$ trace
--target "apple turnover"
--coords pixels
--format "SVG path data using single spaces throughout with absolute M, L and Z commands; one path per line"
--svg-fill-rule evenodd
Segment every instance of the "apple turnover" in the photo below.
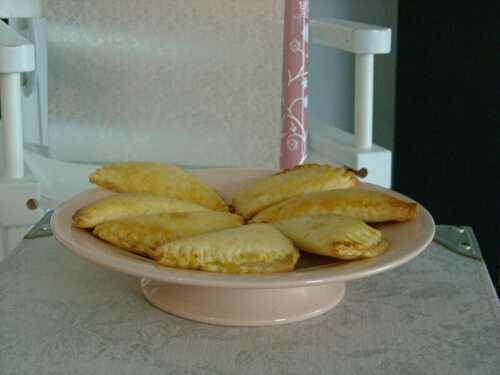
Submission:
M 166 266 L 205 271 L 229 273 L 264 273 L 292 271 L 299 257 L 299 252 L 289 239 L 271 225 L 267 224 L 252 224 L 239 227 L 206 234 L 166 243 L 158 248 L 152 253 L 153 257 L 157 262 Z
M 127 162 L 106 165 L 96 170 L 90 177 L 90 182 L 108 190 L 124 193 L 148 193 L 161 196 L 165 196 L 194 202 L 200 205 L 216 211 L 228 211 L 228 206 L 220 196 L 211 187 L 189 172 L 174 165 L 150 162 Z
M 358 185 L 358 179 L 354 173 L 343 168 L 329 165 L 307 164 L 292 168 L 268 177 L 260 179 L 236 195 L 233 199 L 233 206 L 236 212 L 248 219 L 260 211 L 268 207 L 286 200 L 295 196 L 319 191 L 349 188 Z
M 165 213 L 184 212 L 211 211 L 210 210 L 192 202 L 148 194 L 127 193 L 125 194 L 116 194 L 99 200 L 91 204 L 76 211 L 73 217 L 73 225 L 80 228 L 92 228 L 103 222 L 135 216 L 141 215 Z
M 416 203 L 403 201 L 383 192 L 358 188 L 334 190 L 312 193 L 296 197 L 265 209 L 252 218 L 251 222 L 257 223 L 262 222 L 272 222 L 298 216 L 308 215 L 335 214 L 355 217 L 367 222 L 406 221 L 415 218 L 417 207 Z
M 116 246 L 147 257 L 152 252 L 158 247 L 168 242 L 202 234 L 209 232 L 216 231 L 239 226 L 243 224 L 244 220 L 238 215 L 228 213 L 211 211 L 204 212 L 183 212 L 138 216 L 106 222 L 97 225 L 94 229 L 93 234 L 102 239 Z
M 291 239 L 295 246 L 304 251 L 320 255 L 332 257 L 345 260 L 349 260 L 374 257 L 386 251 L 389 245 L 387 241 L 383 239 L 380 231 L 367 225 L 361 220 L 356 218 L 338 215 L 330 214 L 328 215 L 300 216 L 285 220 L 275 222 L 272 224 L 286 236 Z

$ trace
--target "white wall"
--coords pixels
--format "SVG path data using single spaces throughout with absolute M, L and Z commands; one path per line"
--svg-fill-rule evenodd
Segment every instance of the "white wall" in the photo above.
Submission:
M 394 140 L 395 79 L 396 59 L 397 0 L 311 0 L 311 17 L 333 17 L 374 24 L 391 28 L 393 33 L 392 53 L 388 55 L 381 55 L 375 58 L 375 92 L 374 115 L 374 142 L 392 151 Z M 348 53 L 319 46 L 311 46 L 310 89 L 310 121 L 314 130 L 314 124 L 327 124 L 346 130 L 352 131 L 353 117 L 354 71 L 354 56 Z

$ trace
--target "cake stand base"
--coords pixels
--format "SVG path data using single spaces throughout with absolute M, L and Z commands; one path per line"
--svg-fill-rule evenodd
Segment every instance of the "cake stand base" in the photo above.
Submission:
M 239 326 L 266 326 L 290 323 L 300 321 L 318 316 L 330 310 L 343 299 L 345 292 L 345 283 L 331 283 L 317 286 L 271 289 L 240 289 L 192 286 L 164 283 L 143 277 L 141 284 L 143 292 L 148 301 L 161 310 L 180 317 L 192 320 L 216 325 Z

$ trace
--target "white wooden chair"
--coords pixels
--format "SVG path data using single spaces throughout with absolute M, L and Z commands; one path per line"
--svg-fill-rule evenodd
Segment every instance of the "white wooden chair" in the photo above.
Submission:
M 0 21 L 0 100 L 3 146 L 3 170 L 0 182 L 0 259 L 18 243 L 31 225 L 41 217 L 43 211 L 39 203 L 42 198 L 50 205 L 88 187 L 87 177 L 100 161 L 111 161 L 114 155 L 124 158 L 119 145 L 110 153 L 102 152 L 98 142 L 91 145 L 98 157 L 89 157 L 91 163 L 85 163 L 87 155 L 77 155 L 73 157 L 55 157 L 49 141 L 50 121 L 48 114 L 47 46 L 50 41 L 47 37 L 47 21 L 44 17 L 44 6 L 51 1 L 29 0 L 3 0 L 0 4 L 0 18 L 9 19 L 9 24 Z M 315 19 L 310 22 L 311 42 L 350 52 L 356 55 L 354 134 L 331 128 L 316 128 L 309 136 L 308 161 L 326 162 L 342 164 L 354 169 L 366 168 L 369 172 L 366 181 L 389 187 L 391 179 L 391 152 L 372 143 L 373 91 L 374 54 L 390 53 L 391 43 L 391 29 L 336 19 Z M 197 165 L 232 165 L 231 161 L 219 163 L 207 155 L 208 163 L 200 163 L 201 158 L 176 158 L 177 153 L 164 153 L 161 159 L 190 166 Z M 238 161 L 235 165 L 262 164 L 262 158 L 248 159 L 251 150 L 243 149 L 245 142 L 251 145 L 252 139 L 244 139 L 241 144 L 235 144 L 232 151 L 240 149 L 247 159 Z M 82 149 L 77 144 L 78 140 L 68 139 L 62 154 L 67 155 Z M 267 137 L 274 132 L 279 137 L 280 114 L 276 113 L 272 131 L 265 134 L 264 128 L 258 128 L 261 136 Z M 155 148 L 148 152 L 146 143 L 140 158 L 154 160 L 160 149 L 157 141 Z M 87 96 L 101 98 L 98 85 L 85 84 Z M 57 54 L 49 63 L 62 67 L 71 63 Z M 152 101 L 147 92 L 138 102 L 150 102 L 154 108 L 161 107 L 162 103 Z M 179 149 L 185 149 L 191 140 L 180 136 L 171 145 L 180 142 Z M 154 47 L 141 52 L 148 58 L 155 59 Z M 131 38 L 127 30 L 123 29 L 121 34 L 111 35 L 115 38 Z M 104 69 L 112 69 L 113 59 L 101 61 Z M 278 155 L 277 150 L 264 149 L 256 150 L 259 155 L 270 150 L 269 155 Z M 199 147 L 204 147 L 206 141 L 203 137 L 192 141 Z M 78 38 L 78 28 L 67 31 L 60 27 L 60 32 L 71 32 L 73 37 Z M 130 42 L 136 50 L 141 45 L 140 40 L 132 38 Z M 86 77 L 73 77 L 75 84 L 84 84 Z M 155 94 L 168 89 L 160 84 L 153 90 Z M 147 111 L 136 118 L 149 122 Z M 122 85 L 121 90 L 135 90 L 133 86 Z M 239 137 L 251 136 L 251 131 L 239 133 Z M 216 142 L 212 146 L 214 153 L 221 144 Z M 96 28 L 94 38 L 103 37 Z M 70 51 L 67 56 L 75 57 L 75 51 Z M 122 93 L 130 98 L 133 92 Z M 267 166 L 276 166 L 277 160 Z M 66 79 L 63 68 L 60 74 Z M 175 99 L 170 91 L 170 101 Z M 133 148 L 140 147 L 135 142 Z M 132 158 L 130 153 L 124 157 Z M 65 100 L 59 96 L 56 100 Z M 275 141 L 278 148 L 279 139 Z

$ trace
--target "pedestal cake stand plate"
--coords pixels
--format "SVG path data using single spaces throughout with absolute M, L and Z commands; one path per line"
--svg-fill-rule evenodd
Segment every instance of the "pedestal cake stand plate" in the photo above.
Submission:
M 295 322 L 317 316 L 330 310 L 342 300 L 348 281 L 371 276 L 400 266 L 420 254 L 430 243 L 434 235 L 435 227 L 432 217 L 424 207 L 418 205 L 416 219 L 408 222 L 383 224 L 377 227 L 391 244 L 387 252 L 375 258 L 348 262 L 303 253 L 294 272 L 259 275 L 236 275 L 169 268 L 142 257 L 113 246 L 93 236 L 90 231 L 72 227 L 72 216 L 77 209 L 114 193 L 97 188 L 79 194 L 61 204 L 55 211 L 51 223 L 53 232 L 57 240 L 74 253 L 99 265 L 124 273 L 139 276 L 143 293 L 153 305 L 169 313 L 189 319 L 213 324 L 237 326 L 263 326 Z M 275 170 L 263 169 L 213 168 L 192 171 L 199 177 L 213 187 L 229 202 L 235 193 L 257 179 L 273 174 Z M 411 201 L 411 199 L 391 190 L 368 184 L 362 184 L 363 188 L 382 191 L 401 199 Z

